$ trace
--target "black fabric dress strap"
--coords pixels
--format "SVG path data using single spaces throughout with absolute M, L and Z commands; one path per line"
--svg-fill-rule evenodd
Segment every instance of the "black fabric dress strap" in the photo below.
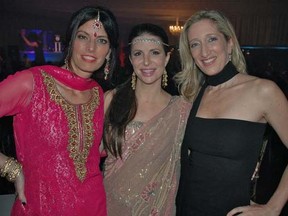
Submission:
M 204 83 L 204 84 L 201 88 L 193 104 L 193 106 L 191 110 L 191 112 L 189 117 L 190 119 L 190 115 L 192 117 L 195 117 L 199 106 L 203 95 L 205 90 L 207 86 L 207 83 Z
M 188 152 L 188 142 L 185 140 L 188 139 L 184 137 L 188 136 L 187 137 L 191 136 L 189 134 L 185 132 L 185 133 L 181 147 L 181 177 L 180 177 L 178 190 L 176 198 L 176 206 L 178 206 L 180 202 L 181 204 L 182 195 L 181 195 L 183 190 L 185 190 L 182 183 L 183 180 L 186 179 L 185 175 L 189 175 L 190 174 L 186 171 L 186 167 L 188 164 L 189 157 Z M 204 84 L 201 88 L 194 102 L 187 121 L 187 124 L 192 122 L 195 117 L 202 98 L 202 97 L 207 86 L 207 85 L 205 82 Z M 177 211 L 177 215 L 182 215 L 181 210 L 182 209 L 178 209 Z
M 187 122 L 191 123 L 196 115 L 197 111 L 201 101 L 202 97 L 207 86 L 207 85 L 205 82 L 204 84 L 201 88 L 194 102 L 188 118 Z M 184 164 L 182 160 L 187 160 L 188 158 L 188 146 L 186 141 L 185 143 L 185 137 L 190 135 L 186 133 L 185 133 L 183 141 L 181 148 L 181 164 Z M 181 173 L 182 171 L 182 166 L 181 168 Z

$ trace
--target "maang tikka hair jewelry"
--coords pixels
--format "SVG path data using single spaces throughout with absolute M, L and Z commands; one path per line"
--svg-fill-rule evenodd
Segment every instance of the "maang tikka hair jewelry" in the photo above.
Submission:
M 102 24 L 100 20 L 100 13 L 98 9 L 98 11 L 97 18 L 94 20 L 93 25 L 94 33 L 94 37 L 97 37 L 97 33 L 99 30 L 100 28 L 101 30 Z

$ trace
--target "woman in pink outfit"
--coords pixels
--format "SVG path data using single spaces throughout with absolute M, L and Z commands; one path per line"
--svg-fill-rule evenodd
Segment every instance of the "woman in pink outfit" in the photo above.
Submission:
M 118 42 L 118 26 L 114 16 L 109 10 L 101 7 L 85 7 L 74 13 L 67 31 L 66 40 L 67 44 L 67 54 L 64 65 L 60 67 L 46 65 L 32 68 L 16 73 L 0 83 L 0 116 L 14 115 L 14 129 L 17 159 L 10 158 L 0 153 L 0 175 L 15 183 L 17 195 L 12 211 L 12 215 L 42 215 L 72 216 L 89 215 L 106 216 L 106 198 L 102 180 L 102 174 L 99 167 L 100 156 L 99 149 L 102 135 L 104 114 L 103 109 L 103 92 L 99 84 L 92 79 L 92 74 L 102 68 L 107 79 L 109 71 L 115 69 L 116 53 Z

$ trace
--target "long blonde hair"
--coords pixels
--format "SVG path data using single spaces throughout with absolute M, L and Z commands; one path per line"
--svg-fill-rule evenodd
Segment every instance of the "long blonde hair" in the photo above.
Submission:
M 174 78 L 178 86 L 180 94 L 190 101 L 193 101 L 204 81 L 204 77 L 203 73 L 199 70 L 194 61 L 191 54 L 188 38 L 188 31 L 191 25 L 204 19 L 208 19 L 213 21 L 217 27 L 218 31 L 222 33 L 227 41 L 231 38 L 233 45 L 231 56 L 231 60 L 232 62 L 240 73 L 246 73 L 246 64 L 244 56 L 242 52 L 238 41 L 233 27 L 229 20 L 222 14 L 218 11 L 212 10 L 209 11 L 203 10 L 198 12 L 197 12 L 188 19 L 185 24 L 182 32 L 180 36 L 179 44 L 179 48 L 181 63 L 182 71 L 176 74 Z

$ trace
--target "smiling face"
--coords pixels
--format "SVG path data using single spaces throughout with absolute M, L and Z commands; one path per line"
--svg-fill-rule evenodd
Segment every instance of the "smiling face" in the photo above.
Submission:
M 97 70 L 104 64 L 105 60 L 109 55 L 110 49 L 110 45 L 108 37 L 103 25 L 97 29 L 97 34 L 95 34 L 95 30 L 94 26 L 95 20 L 91 20 L 81 25 L 77 31 L 75 39 L 73 43 L 71 62 L 71 68 L 76 75 L 86 78 L 92 76 L 93 72 Z
M 196 64 L 202 72 L 208 75 L 214 75 L 220 72 L 224 67 L 229 60 L 229 55 L 232 51 L 232 40 L 230 39 L 227 41 L 223 34 L 218 30 L 216 24 L 212 20 L 208 19 L 203 19 L 191 25 L 188 31 L 188 38 L 191 54 Z
M 146 85 L 150 85 L 155 84 L 161 86 L 161 81 L 162 75 L 165 69 L 165 67 L 169 60 L 170 56 L 165 54 L 164 46 L 160 38 L 156 36 L 149 34 L 143 34 L 137 37 L 132 40 L 130 58 L 131 63 L 133 66 L 134 71 L 137 76 L 137 82 L 136 87 L 143 84 Z

